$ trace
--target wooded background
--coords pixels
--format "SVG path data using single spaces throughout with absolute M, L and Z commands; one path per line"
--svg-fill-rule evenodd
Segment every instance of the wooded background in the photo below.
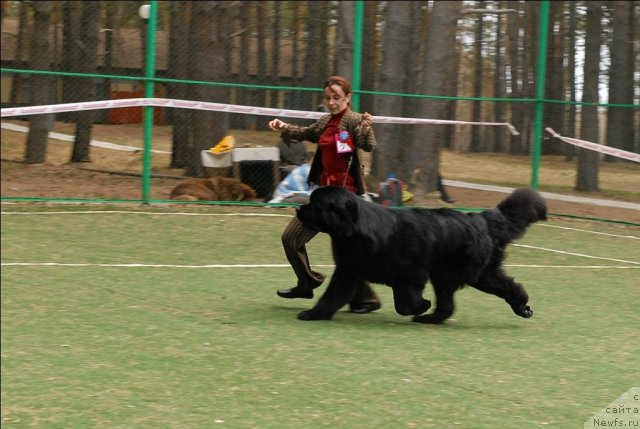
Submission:
M 425 191 L 435 190 L 442 146 L 464 151 L 495 152 L 530 155 L 533 144 L 533 124 L 539 35 L 542 1 L 365 1 L 364 6 L 364 33 L 360 109 L 376 115 L 511 123 L 522 133 L 516 137 L 497 127 L 375 125 L 379 146 L 373 158 L 372 173 L 381 178 L 391 171 Z M 353 76 L 355 2 L 337 1 L 159 1 L 158 8 L 156 95 L 174 98 L 315 111 L 320 103 L 320 85 L 329 75 Z M 115 76 L 144 77 L 146 21 L 137 16 L 141 1 L 2 1 L 2 106 L 37 105 L 142 96 L 143 80 L 119 79 Z M 550 3 L 544 98 L 544 125 L 566 135 L 630 151 L 640 152 L 640 59 L 640 1 L 554 1 Z M 155 121 L 173 126 L 172 167 L 184 168 L 187 175 L 202 175 L 199 153 L 233 129 L 266 130 L 267 117 L 165 108 Z M 54 119 L 77 122 L 76 139 L 70 162 L 89 162 L 92 123 L 120 123 L 133 120 L 106 110 L 59 114 Z M 599 154 L 550 139 L 543 144 L 541 153 L 577 157 L 577 190 L 597 191 Z M 45 162 L 47 135 L 53 119 L 47 115 L 31 116 L 25 159 L 28 164 Z M 115 75 L 101 78 L 32 74 L 29 70 Z M 199 85 L 190 81 L 225 83 L 221 85 Z M 185 80 L 189 83 L 163 82 L 163 78 Z M 440 99 L 431 96 L 458 97 Z

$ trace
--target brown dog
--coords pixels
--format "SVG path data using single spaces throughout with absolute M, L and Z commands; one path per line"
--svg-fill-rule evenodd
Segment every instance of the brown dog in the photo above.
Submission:
M 183 180 L 176 185 L 171 192 L 170 199 L 175 200 L 194 201 L 198 200 L 213 201 L 239 201 L 256 198 L 256 191 L 249 186 L 238 180 L 233 178 L 221 177 L 216 177 L 208 179 L 200 179 L 196 178 Z

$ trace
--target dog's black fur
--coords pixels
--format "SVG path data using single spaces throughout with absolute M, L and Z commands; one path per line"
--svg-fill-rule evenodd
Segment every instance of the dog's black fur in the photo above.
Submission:
M 359 279 L 385 284 L 393 289 L 395 308 L 400 315 L 414 315 L 413 321 L 424 323 L 441 323 L 451 316 L 454 310 L 453 294 L 466 284 L 504 299 L 518 316 L 529 318 L 534 313 L 527 304 L 528 295 L 523 287 L 505 274 L 502 267 L 506 245 L 524 234 L 530 224 L 546 219 L 546 203 L 536 191 L 526 188 L 517 189 L 494 209 L 478 213 L 465 214 L 452 209 L 388 208 L 366 201 L 343 188 L 329 186 L 316 189 L 311 195 L 309 203 L 299 207 L 296 214 L 306 228 L 330 234 L 336 268 L 328 287 L 314 307 L 298 314 L 300 320 L 329 320 L 337 310 L 349 302 Z M 432 314 L 424 314 L 432 304 L 421 296 L 429 278 L 433 285 L 436 298 L 436 308 Z

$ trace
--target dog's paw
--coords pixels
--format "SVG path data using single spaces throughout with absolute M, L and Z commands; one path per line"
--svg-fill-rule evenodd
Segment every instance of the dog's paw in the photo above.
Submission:
M 441 324 L 446 320 L 441 317 L 434 314 L 428 314 L 426 315 L 418 315 L 413 317 L 412 320 L 413 322 L 429 324 Z
M 317 311 L 313 309 L 308 309 L 310 310 L 305 310 L 301 312 L 296 316 L 300 320 L 308 321 L 317 320 L 330 320 L 332 316 L 333 315 L 327 315 Z
M 432 305 L 431 301 L 423 299 L 420 305 L 417 310 L 416 315 L 420 315 L 424 313 L 430 309 Z
M 531 318 L 533 315 L 533 311 L 529 306 L 525 304 L 513 309 L 515 314 L 521 317 L 526 318 Z

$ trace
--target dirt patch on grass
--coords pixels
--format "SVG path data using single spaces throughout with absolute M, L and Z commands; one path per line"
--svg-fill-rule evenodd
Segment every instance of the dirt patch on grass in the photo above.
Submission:
M 24 197 L 114 199 L 142 200 L 142 152 L 123 152 L 93 147 L 91 151 L 92 163 L 68 164 L 72 143 L 50 139 L 46 164 L 28 165 L 22 163 L 26 134 L 2 129 L 2 162 L 1 193 L 3 197 Z M 639 202 L 640 165 L 630 163 L 601 163 L 599 177 L 602 191 L 597 193 L 577 193 L 572 190 L 575 179 L 575 162 L 570 162 L 561 157 L 544 157 L 539 173 L 540 190 L 589 197 Z M 460 153 L 444 150 L 442 154 L 442 174 L 446 179 L 512 187 L 523 186 L 530 182 L 531 171 L 530 158 L 496 154 Z M 640 211 L 553 200 L 548 200 L 550 213 L 640 223 Z M 152 173 L 158 177 L 151 178 L 150 199 L 166 200 L 178 180 L 172 177 L 182 176 L 183 170 L 169 168 L 169 155 L 155 153 L 153 157 Z M 142 147 L 141 125 L 126 125 L 114 126 L 98 125 L 94 127 L 93 139 L 133 146 Z M 449 187 L 449 192 L 456 202 L 451 206 L 469 208 L 492 208 L 505 197 L 504 193 Z M 238 144 L 277 144 L 278 133 L 262 132 L 232 131 Z M 154 127 L 153 149 L 170 150 L 171 134 L 170 127 Z M 412 204 L 424 206 L 447 206 L 434 193 L 416 200 Z M 54 131 L 69 134 L 73 133 L 73 125 L 55 122 Z M 27 127 L 26 121 L 6 121 Z M 102 171 L 126 172 L 130 175 L 107 173 Z
M 59 198 L 124 199 L 129 200 L 142 200 L 142 182 L 140 177 L 105 173 L 85 170 L 90 165 L 27 165 L 19 163 L 2 161 L 1 196 L 13 196 Z M 636 210 L 575 203 L 549 199 L 548 204 L 551 213 L 585 217 L 591 217 L 629 222 L 640 223 L 640 211 Z M 503 193 L 468 189 L 464 188 L 448 187 L 449 194 L 456 199 L 455 204 L 446 204 L 439 199 L 436 194 L 431 194 L 420 200 L 416 200 L 411 204 L 432 207 L 444 206 L 470 208 L 492 208 L 507 195 Z M 171 178 L 151 178 L 150 199 L 167 200 L 171 190 L 179 180 Z M 180 170 L 165 169 L 164 174 L 181 174 Z

